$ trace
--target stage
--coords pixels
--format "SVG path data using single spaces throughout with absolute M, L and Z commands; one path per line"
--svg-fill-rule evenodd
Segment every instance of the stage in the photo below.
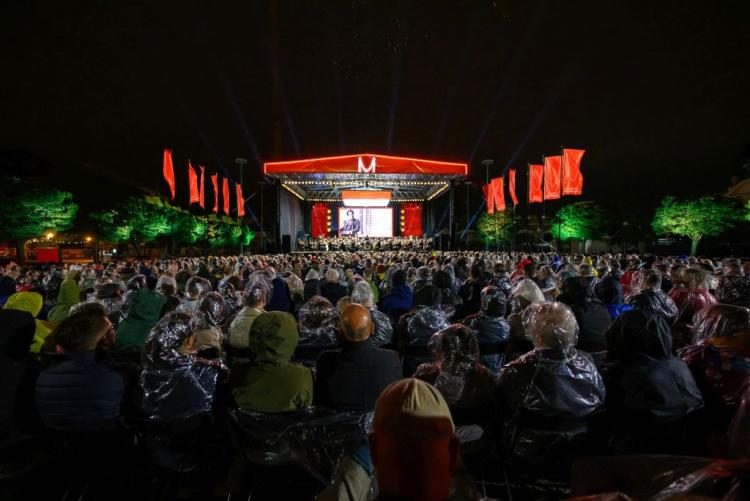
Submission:
M 296 251 L 301 239 L 311 244 L 321 238 L 334 238 L 342 236 L 360 238 L 413 238 L 420 239 L 436 237 L 434 223 L 434 203 L 444 195 L 448 195 L 448 234 L 441 240 L 447 240 L 448 248 L 455 248 L 454 197 L 456 183 L 466 179 L 469 167 L 464 163 L 450 162 L 364 153 L 360 154 L 264 163 L 264 176 L 275 184 L 277 192 L 277 215 L 280 223 L 274 236 L 279 249 L 285 252 Z M 289 197 L 282 211 L 282 196 L 285 192 Z M 296 221 L 297 207 L 302 221 Z

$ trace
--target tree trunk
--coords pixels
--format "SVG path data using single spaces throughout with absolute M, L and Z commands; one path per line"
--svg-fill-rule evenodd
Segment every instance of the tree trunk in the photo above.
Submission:
M 696 254 L 697 248 L 699 243 L 701 239 L 700 237 L 696 238 L 692 238 L 691 241 L 691 245 L 690 256 L 695 256 Z
M 17 239 L 16 242 L 16 262 L 19 264 L 24 264 L 26 259 L 25 253 L 26 241 L 25 239 Z

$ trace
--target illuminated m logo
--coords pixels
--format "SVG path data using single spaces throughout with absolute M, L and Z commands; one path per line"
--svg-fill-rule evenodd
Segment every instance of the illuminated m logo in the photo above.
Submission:
M 365 167 L 362 157 L 358 157 L 358 173 L 376 173 L 376 159 L 374 156 L 371 160 L 369 167 Z

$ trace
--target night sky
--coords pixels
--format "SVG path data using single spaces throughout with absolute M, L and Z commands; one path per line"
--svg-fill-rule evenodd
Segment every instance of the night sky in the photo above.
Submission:
M 259 162 L 345 153 L 372 152 L 470 162 L 471 178 L 484 179 L 481 159 L 493 158 L 496 175 L 506 164 L 519 168 L 565 146 L 588 149 L 583 165 L 585 197 L 624 209 L 650 212 L 664 194 L 687 195 L 725 191 L 750 156 L 750 2 L 708 1 L 559 2 L 519 1 L 393 1 L 307 2 L 297 0 L 284 2 L 188 2 L 55 2 L 18 2 L 5 7 L 0 145 L 4 167 L 22 164 L 33 173 L 98 201 L 107 190 L 123 193 L 141 186 L 166 192 L 161 172 L 161 148 L 172 147 L 183 192 L 186 158 L 236 177 L 235 157 L 247 157 L 246 192 L 252 192 L 260 172 Z M 526 180 L 521 177 L 519 191 L 525 192 Z

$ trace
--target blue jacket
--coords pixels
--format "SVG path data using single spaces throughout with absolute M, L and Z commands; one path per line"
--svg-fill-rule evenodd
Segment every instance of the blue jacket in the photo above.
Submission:
M 408 312 L 412 308 L 413 298 L 413 293 L 411 289 L 405 285 L 397 286 L 388 294 L 383 297 L 380 309 L 383 312 L 396 321 L 401 314 Z
M 124 374 L 110 367 L 106 362 L 96 359 L 94 350 L 83 353 L 71 353 L 60 363 L 41 372 L 37 380 L 35 395 L 38 411 L 44 423 L 49 426 L 68 429 L 80 428 L 113 421 L 121 417 L 121 405 L 125 391 L 126 383 Z
M 282 278 L 277 277 L 272 280 L 273 292 L 271 297 L 265 307 L 265 311 L 273 311 L 292 312 L 294 311 L 294 307 L 288 286 Z

